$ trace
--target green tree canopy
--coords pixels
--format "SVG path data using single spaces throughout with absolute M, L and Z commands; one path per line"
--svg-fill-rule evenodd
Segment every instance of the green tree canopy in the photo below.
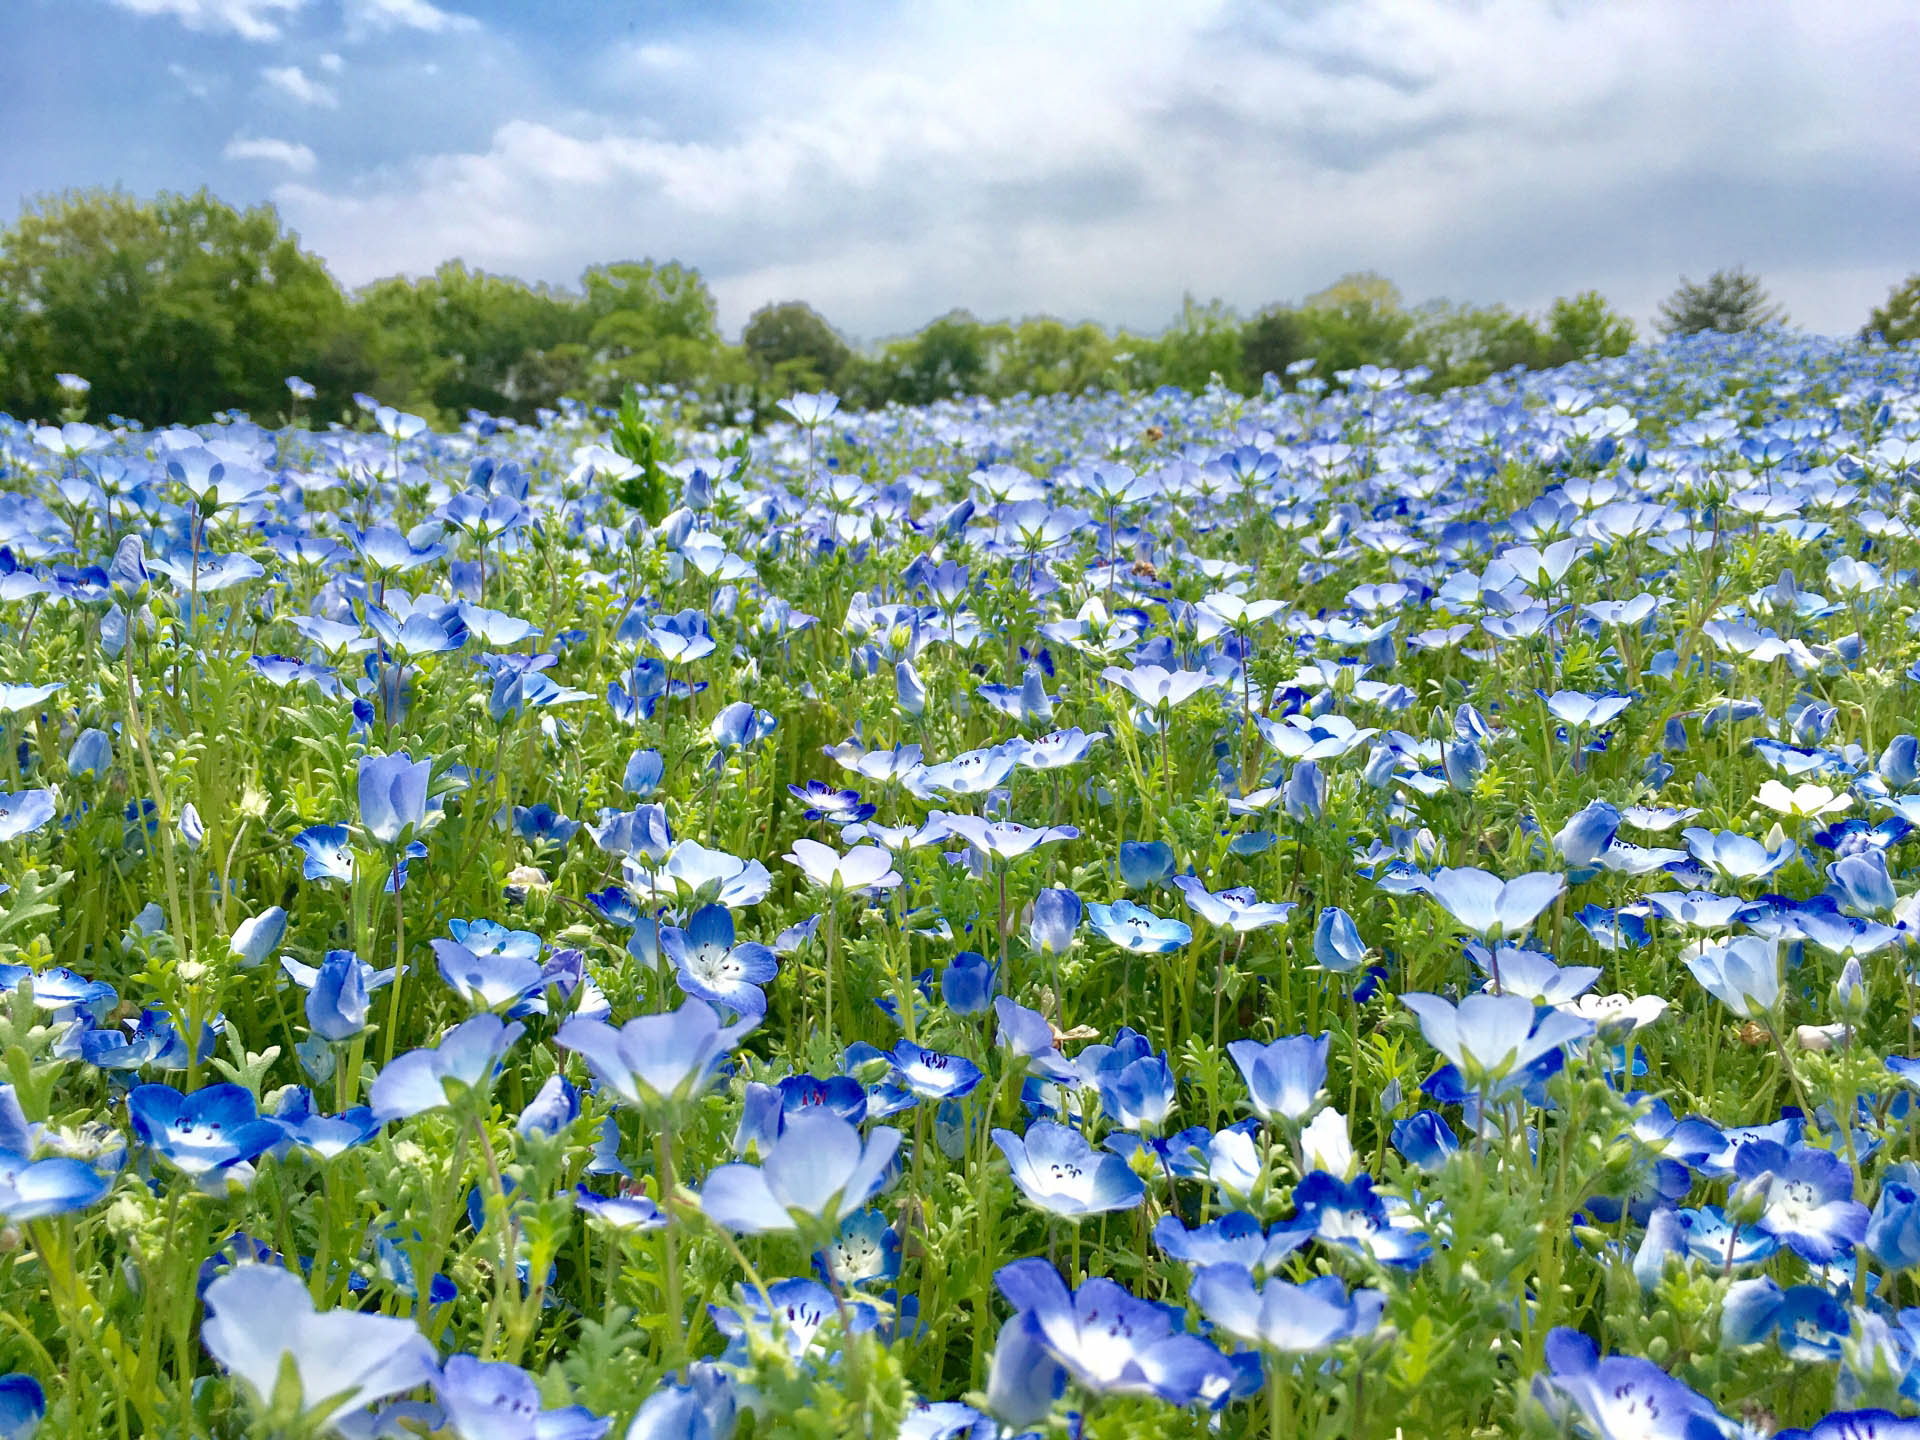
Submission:
M 389 278 L 366 287 L 355 295 L 357 316 L 366 327 L 379 373 L 374 388 L 382 399 L 408 409 L 436 411 L 442 420 L 459 420 L 471 408 L 530 421 L 537 407 L 547 405 L 585 380 L 584 365 L 571 370 L 532 359 L 569 346 L 583 356 L 590 323 L 578 296 L 469 268 L 451 260 L 423 279 Z
M 1891 291 L 1886 302 L 1872 311 L 1862 334 L 1867 337 L 1878 335 L 1892 344 L 1920 338 L 1920 273 L 1915 273 Z
M 752 314 L 742 334 L 742 346 L 760 381 L 778 390 L 818 390 L 834 386 L 851 356 L 851 349 L 819 312 L 806 303 L 795 300 L 764 306 Z
M 362 353 L 343 331 L 347 301 L 321 261 L 301 248 L 270 205 L 239 211 L 203 191 L 190 195 L 163 193 L 149 203 L 117 190 L 71 192 L 34 202 L 0 239 L 0 406 L 21 415 L 47 415 L 59 408 L 54 373 L 75 372 L 90 381 L 89 411 L 99 417 L 116 414 L 148 421 L 203 420 L 216 411 L 240 408 L 269 421 L 288 409 L 287 375 L 298 373 L 318 386 L 314 414 L 339 413 L 371 375 Z
M 1556 299 L 1548 311 L 1546 326 L 1548 345 L 1546 364 L 1557 365 L 1590 356 L 1610 357 L 1625 354 L 1635 340 L 1635 325 L 1631 319 L 1612 309 L 1598 291 L 1589 290 L 1568 298 Z
M 1785 323 L 1785 310 L 1771 302 L 1759 279 L 1742 268 L 1716 270 L 1705 282 L 1697 284 L 1683 276 L 1677 289 L 1660 306 L 1659 329 L 1670 338 L 1705 332 L 1738 333 Z

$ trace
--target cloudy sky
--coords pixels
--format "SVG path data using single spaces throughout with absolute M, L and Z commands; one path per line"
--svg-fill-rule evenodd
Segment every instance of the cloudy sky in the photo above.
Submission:
M 457 257 L 505 273 L 570 284 L 591 261 L 648 256 L 696 264 L 712 283 L 730 330 L 765 301 L 804 297 L 855 338 L 898 334 L 955 305 L 989 318 L 1040 312 L 1159 329 L 1189 291 L 1246 309 L 1312 292 L 1350 269 L 1382 270 L 1409 295 L 1533 307 L 1592 286 L 1643 319 L 1680 277 L 1744 262 L 1808 329 L 1850 331 L 1920 259 L 1920 27 L 1907 0 L 1353 0 L 854 3 L 442 0 L 0 0 L 0 207 L 64 186 L 119 184 L 139 193 L 206 186 L 233 202 L 270 200 L 347 285 Z

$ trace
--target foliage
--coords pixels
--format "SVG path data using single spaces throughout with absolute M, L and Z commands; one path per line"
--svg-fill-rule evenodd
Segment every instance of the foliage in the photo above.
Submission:
M 283 229 L 271 205 L 238 212 L 203 191 L 193 195 L 163 194 L 145 205 L 122 192 L 68 192 L 30 206 L 0 240 L 0 405 L 22 413 L 52 414 L 59 408 L 56 373 L 75 373 L 91 382 L 91 413 L 137 417 L 207 416 L 233 408 L 273 417 L 287 411 L 286 374 L 303 373 L 322 389 L 321 405 L 337 409 L 371 374 L 354 345 L 339 343 L 347 307 L 326 268 Z
M 1865 337 L 1879 336 L 1891 344 L 1920 338 L 1920 273 L 1915 273 L 1892 289 L 1885 304 L 1874 308 L 1862 333 Z
M 1659 325 L 1661 332 L 1670 337 L 1710 332 L 1734 334 L 1786 323 L 1785 310 L 1771 302 L 1760 280 L 1742 267 L 1717 270 L 1705 282 L 1695 283 L 1683 277 L 1675 292 L 1661 303 Z

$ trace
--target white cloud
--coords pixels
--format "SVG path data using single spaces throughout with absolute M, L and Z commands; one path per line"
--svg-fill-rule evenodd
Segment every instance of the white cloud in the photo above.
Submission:
M 210 79 L 177 62 L 170 62 L 167 67 L 168 74 L 178 81 L 183 91 L 194 99 L 203 100 L 208 99 L 213 88 Z
M 319 68 L 331 74 L 339 74 L 344 68 L 344 59 L 336 53 L 329 52 L 321 54 L 318 58 Z
M 223 154 L 229 160 L 258 161 L 283 166 L 297 175 L 310 173 L 316 166 L 316 154 L 306 145 L 275 138 L 244 138 L 236 136 L 225 147 Z
M 142 16 L 162 16 L 176 19 L 190 30 L 218 33 L 230 32 L 250 41 L 270 41 L 280 37 L 282 19 L 302 9 L 307 0 L 110 0 L 120 9 Z
M 266 67 L 260 72 L 269 87 L 297 103 L 308 106 L 331 109 L 338 108 L 338 96 L 332 88 L 306 75 L 300 66 L 296 66 Z
M 353 39 L 400 30 L 411 30 L 435 34 L 478 29 L 480 23 L 470 16 L 442 9 L 428 0 L 346 0 L 345 11 L 348 23 L 348 38 Z
M 508 118 L 480 148 L 424 156 L 339 191 L 287 185 L 279 196 L 295 223 L 350 282 L 455 256 L 540 279 L 572 280 L 582 264 L 644 251 L 700 265 L 734 325 L 765 300 L 803 296 L 856 334 L 897 332 L 957 303 L 991 316 L 1039 311 L 1157 326 L 1189 289 L 1246 307 L 1308 293 L 1347 269 L 1381 268 L 1408 293 L 1529 306 L 1593 285 L 1644 317 L 1679 276 L 1745 260 L 1760 271 L 1797 319 L 1821 329 L 1852 328 L 1910 261 L 1906 238 L 1920 218 L 1920 164 L 1899 142 L 1920 127 L 1920 98 L 1905 82 L 1920 52 L 1902 0 L 1861 0 L 1838 25 L 1823 4 L 1781 5 L 1730 31 L 1715 14 L 1682 6 L 1543 7 L 1526 0 L 1441 8 L 1416 0 L 1365 0 L 1311 9 L 1208 3 L 1042 11 L 1007 1 L 962 9 L 910 9 L 853 33 L 709 36 L 699 66 L 729 78 L 726 115 L 674 116 L 659 90 L 642 88 L 626 115 Z M 620 52 L 628 74 L 663 70 L 666 40 Z

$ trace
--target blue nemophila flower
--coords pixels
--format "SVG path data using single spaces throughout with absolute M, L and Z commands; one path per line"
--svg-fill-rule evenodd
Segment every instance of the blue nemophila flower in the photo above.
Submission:
M 1550 872 L 1532 872 L 1507 882 L 1484 870 L 1469 868 L 1440 868 L 1420 887 L 1467 932 L 1486 940 L 1525 934 L 1536 918 L 1558 898 L 1565 888 L 1565 876 Z
M 425 826 L 428 809 L 428 788 L 432 767 L 431 758 L 415 762 L 407 751 L 387 756 L 363 756 L 359 765 L 358 790 L 362 824 L 376 843 L 393 847 Z
M 1901 1417 L 1880 1408 L 1832 1412 L 1807 1429 L 1785 1429 L 1775 1432 L 1774 1440 L 1920 1440 L 1920 1418 Z
M 1557 1010 L 1536 1008 L 1531 1001 L 1516 995 L 1496 995 L 1483 992 L 1468 996 L 1457 1007 L 1438 995 L 1419 993 L 1403 995 L 1400 1000 L 1417 1015 L 1424 1037 L 1459 1070 L 1468 1089 L 1496 1094 L 1521 1082 L 1529 1066 L 1568 1043 L 1594 1033 L 1589 1020 Z
M 805 805 L 804 818 L 810 821 L 825 821 L 842 826 L 869 819 L 875 812 L 875 806 L 864 802 L 858 792 L 850 789 L 840 789 L 825 781 L 811 780 L 805 786 L 787 785 L 788 792 Z
M 586 828 L 597 847 L 608 854 L 645 860 L 653 864 L 664 863 L 673 849 L 673 840 L 665 809 L 659 804 L 643 804 L 630 811 L 602 810 L 597 824 L 589 823 Z
M 283 940 L 287 929 L 288 913 L 277 904 L 243 921 L 235 929 L 229 941 L 229 952 L 239 969 L 250 969 L 260 965 Z
M 488 1090 L 505 1054 L 524 1032 L 523 1024 L 507 1023 L 491 1013 L 472 1017 L 444 1034 L 437 1046 L 420 1048 L 399 1056 L 376 1077 L 369 1098 L 374 1115 L 384 1123 L 412 1116 L 453 1103 L 472 1092 Z M 568 1024 L 594 1023 L 575 1020 Z
M 1149 663 L 1127 671 L 1111 665 L 1101 672 L 1103 679 L 1125 690 L 1149 710 L 1177 707 L 1204 690 L 1215 688 L 1224 683 L 1222 677 L 1207 673 L 1185 670 L 1170 670 Z
M 1197 1270 L 1219 1265 L 1239 1265 L 1256 1274 L 1277 1267 L 1309 1237 L 1286 1226 L 1277 1227 L 1270 1239 L 1257 1218 L 1244 1211 L 1235 1210 L 1190 1231 L 1175 1214 L 1165 1215 L 1157 1222 L 1152 1233 L 1156 1245 L 1169 1257 Z
M 993 1002 L 995 1014 L 999 1023 L 998 1042 L 1016 1055 L 1025 1059 L 1032 1072 L 1048 1079 L 1077 1085 L 1081 1078 L 1078 1071 L 1056 1048 L 1052 1026 L 1044 1016 L 1003 995 Z
M 950 1010 L 957 1014 L 968 1015 L 984 1013 L 992 1003 L 998 983 L 998 970 L 978 952 L 962 951 L 948 964 L 941 976 L 942 997 Z
M 648 1231 L 665 1227 L 670 1220 L 651 1197 L 638 1193 L 623 1193 L 610 1197 L 603 1197 L 593 1193 L 584 1183 L 577 1186 L 574 1193 L 575 1206 L 584 1214 L 616 1230 Z
M 984 858 L 1004 861 L 1019 858 L 1044 845 L 1078 838 L 1080 831 L 1074 826 L 1052 826 L 1030 827 L 1010 821 L 990 821 L 968 814 L 945 814 L 941 817 L 949 833 L 964 840 Z
M 1296 907 L 1292 902 L 1262 903 L 1251 887 L 1232 888 L 1215 894 L 1209 891 L 1203 882 L 1192 876 L 1175 876 L 1171 881 L 1185 896 L 1190 909 L 1214 929 L 1242 934 L 1284 923 Z
M 736 1427 L 739 1400 L 733 1379 L 714 1362 L 697 1362 L 687 1367 L 688 1384 L 667 1381 L 642 1404 L 626 1434 L 625 1440 L 731 1440 Z
M 381 1126 L 368 1106 L 354 1106 L 333 1116 L 314 1112 L 312 1093 L 303 1086 L 295 1086 L 284 1093 L 267 1119 L 279 1127 L 287 1146 L 295 1146 L 322 1160 L 330 1160 L 370 1140 L 380 1132 Z M 284 1148 L 275 1146 L 276 1157 L 284 1153 Z
M 532 1376 L 512 1363 L 484 1362 L 467 1354 L 450 1357 L 433 1386 L 451 1428 L 461 1436 L 501 1440 L 598 1440 L 611 1427 L 611 1419 L 597 1417 L 580 1404 L 544 1410 L 539 1387 Z
M 784 858 L 801 870 L 810 883 L 836 893 L 870 890 L 889 890 L 903 883 L 900 875 L 893 869 L 891 856 L 878 846 L 857 846 L 843 856 L 831 847 L 800 837 Z
M 1724 1440 L 1726 1425 L 1709 1401 L 1644 1358 L 1629 1356 L 1600 1357 L 1593 1341 L 1574 1330 L 1558 1326 L 1548 1335 L 1545 1351 L 1550 1373 L 1534 1378 L 1533 1396 L 1555 1415 L 1571 1412 L 1597 1440 Z
M 369 1012 L 371 968 L 351 951 L 337 950 L 328 952 L 307 990 L 305 1012 L 311 1032 L 330 1042 L 338 1043 L 349 1039 L 365 1030 Z M 390 970 L 384 977 L 390 981 L 394 975 Z
M 0 1223 L 15 1224 L 86 1208 L 105 1196 L 111 1179 L 80 1159 L 64 1155 L 35 1160 L 39 1130 L 27 1122 L 12 1084 L 0 1086 Z
M 700 1204 L 708 1217 L 740 1234 L 816 1229 L 837 1230 L 843 1217 L 861 1208 L 880 1188 L 899 1148 L 900 1132 L 886 1126 L 875 1129 L 864 1144 L 854 1126 L 821 1110 L 806 1110 L 787 1119 L 779 1139 L 766 1151 L 760 1165 L 728 1164 L 711 1173 L 701 1189 Z
M 1783 1290 L 1771 1277 L 1761 1276 L 1734 1282 L 1722 1301 L 1721 1338 L 1724 1344 L 1737 1346 L 1761 1343 L 1770 1338 L 1776 1339 L 1784 1356 L 1795 1361 L 1820 1363 L 1837 1362 L 1841 1357 L 1841 1342 L 1851 1334 L 1851 1323 L 1847 1308 L 1831 1291 L 1816 1285 L 1797 1285 Z
M 1770 851 L 1760 842 L 1738 832 L 1709 830 L 1699 827 L 1688 827 L 1681 832 L 1693 857 L 1734 883 L 1763 879 L 1779 870 L 1794 858 L 1799 851 L 1792 840 L 1784 840 L 1778 848 Z
M 251 1093 L 237 1084 L 210 1085 L 187 1095 L 165 1084 L 144 1084 L 131 1090 L 127 1103 L 134 1139 L 212 1194 L 225 1194 L 229 1179 L 246 1186 L 253 1178 L 250 1162 L 282 1141 L 282 1129 L 270 1119 L 259 1116 Z
M 903 1038 L 888 1055 L 894 1080 L 918 1098 L 937 1100 L 962 1098 L 974 1090 L 982 1077 L 978 1067 L 965 1057 L 932 1051 Z
M 349 882 L 354 878 L 355 864 L 351 833 L 347 825 L 323 824 L 307 827 L 293 837 L 293 842 L 304 854 L 303 875 L 306 880 L 340 880 Z
M 1372 1289 L 1355 1290 L 1350 1296 L 1339 1276 L 1325 1275 L 1299 1286 L 1274 1278 L 1258 1288 L 1248 1267 L 1234 1262 L 1203 1267 L 1192 1281 L 1191 1297 L 1214 1326 L 1244 1343 L 1283 1357 L 1319 1353 L 1344 1341 L 1370 1334 L 1377 1328 L 1386 1300 L 1385 1292 Z
M 820 1248 L 815 1255 L 815 1268 L 831 1283 L 844 1290 L 866 1285 L 889 1283 L 899 1276 L 901 1261 L 900 1237 L 879 1210 L 866 1210 L 846 1217 L 835 1237 Z
M 1160 917 L 1130 901 L 1122 900 L 1110 905 L 1096 903 L 1088 906 L 1088 919 L 1093 928 L 1113 944 L 1135 953 L 1167 954 L 1186 946 L 1193 939 L 1190 927 L 1176 919 Z
M 1554 838 L 1554 846 L 1570 866 L 1577 868 L 1589 866 L 1600 860 L 1613 844 L 1622 822 L 1621 810 L 1605 800 L 1594 800 L 1572 816 Z
M 693 912 L 684 929 L 663 925 L 658 932 L 659 949 L 674 963 L 678 987 L 685 993 L 743 1017 L 764 1015 L 767 1004 L 763 988 L 778 975 L 778 960 L 770 947 L 752 942 L 736 944 L 736 928 L 731 912 L 724 905 L 708 904 Z
M 1432 1243 L 1414 1215 L 1403 1207 L 1390 1210 L 1385 1199 L 1374 1190 L 1371 1177 L 1363 1173 L 1348 1181 L 1318 1168 L 1309 1172 L 1292 1192 L 1295 1214 L 1284 1229 L 1308 1234 L 1322 1243 L 1343 1247 L 1365 1254 L 1377 1263 L 1416 1269 L 1432 1255 Z M 1308 1164 L 1315 1163 L 1308 1143 Z M 1314 1126 L 1309 1128 L 1307 1138 L 1310 1143 Z
M 1432 1110 L 1422 1110 L 1395 1122 L 1390 1137 L 1394 1147 L 1408 1163 L 1422 1170 L 1432 1171 L 1441 1168 L 1459 1147 L 1457 1138 L 1443 1116 Z
M 771 891 L 772 877 L 759 859 L 748 861 L 689 839 L 676 842 L 661 865 L 650 856 L 646 860 L 630 855 L 623 863 L 623 874 L 638 899 L 691 907 L 711 901 L 735 910 L 758 904 Z M 816 844 L 804 839 L 796 842 L 796 847 Z
M 1743 1019 L 1771 1014 L 1780 994 L 1780 964 L 1777 941 L 1747 935 L 1720 946 L 1703 948 L 1685 962 L 1696 979 L 1737 1017 Z
M 477 953 L 456 941 L 436 938 L 430 942 L 441 976 L 471 1009 L 478 1011 L 510 1012 L 543 984 L 543 971 L 538 959 L 513 950 Z
M 40 1383 L 32 1376 L 17 1372 L 0 1376 L 0 1440 L 32 1440 L 46 1412 L 46 1398 Z
M 298 1386 L 297 1402 L 302 1412 L 322 1415 L 333 1429 L 361 1415 L 372 1403 L 432 1382 L 439 1375 L 434 1349 L 410 1319 L 339 1310 L 317 1313 L 305 1282 L 276 1264 L 240 1264 L 207 1286 L 202 1339 L 210 1355 L 250 1390 L 256 1409 L 265 1412 L 278 1396 L 281 1377 L 290 1370 Z
M 1864 1236 L 1864 1244 L 1868 1251 L 1890 1270 L 1905 1270 L 1920 1267 L 1920 1166 L 1910 1162 L 1900 1162 L 1888 1166 L 1881 1178 L 1881 1187 Z
M 1853 1173 L 1841 1156 L 1801 1142 L 1788 1146 L 1769 1140 L 1757 1140 L 1742 1146 L 1735 1158 L 1736 1196 L 1759 1198 L 1763 1207 L 1754 1223 L 1813 1264 L 1828 1264 L 1865 1239 L 1870 1216 L 1866 1207 L 1853 1199 Z
M 51 790 L 40 789 L 14 793 L 0 793 L 0 843 L 17 839 L 38 830 L 54 818 L 56 810 Z
M 1039 892 L 1033 903 L 1029 920 L 1028 941 L 1038 954 L 1065 954 L 1072 946 L 1074 936 L 1082 920 L 1085 907 L 1076 892 L 1067 889 L 1049 888 Z
M 554 1036 L 559 1044 L 580 1054 L 597 1080 L 629 1104 L 649 1109 L 680 1102 L 705 1092 L 735 1044 L 755 1026 L 752 1018 L 724 1027 L 712 1006 L 699 998 L 689 998 L 674 1012 L 634 1017 L 618 1030 L 603 1021 L 574 1017 L 563 1024 Z
M 1014 1181 L 1031 1203 L 1050 1213 L 1077 1220 L 1089 1215 L 1139 1206 L 1145 1195 L 1145 1186 L 1119 1155 L 1094 1151 L 1079 1131 L 1049 1120 L 1035 1120 L 1023 1138 L 1006 1129 L 993 1129 L 991 1137 L 1008 1161 Z
M 1250 1104 L 1260 1119 L 1296 1130 L 1321 1104 L 1327 1075 L 1330 1032 L 1316 1037 L 1304 1035 L 1285 1037 L 1264 1045 L 1248 1039 L 1229 1043 L 1228 1052 L 1248 1085 Z
M 711 1304 L 706 1308 L 716 1330 L 730 1341 L 719 1362 L 730 1367 L 745 1367 L 757 1347 L 773 1346 L 796 1360 L 804 1358 L 838 1358 L 816 1343 L 830 1322 L 844 1320 L 847 1332 L 855 1335 L 879 1329 L 881 1321 L 878 1309 L 866 1300 L 843 1302 L 831 1290 L 808 1277 L 791 1277 L 768 1284 L 764 1300 L 757 1291 L 745 1291 L 743 1286 L 734 1305 Z
M 1144 889 L 1160 883 L 1172 875 L 1175 867 L 1175 857 L 1172 847 L 1164 841 L 1123 841 L 1119 846 L 1117 866 L 1122 882 L 1130 889 Z
M 657 749 L 637 748 L 632 753 L 623 772 L 622 787 L 629 794 L 643 799 L 656 790 L 664 775 L 664 761 Z
M 89 728 L 78 735 L 67 753 L 68 774 L 76 779 L 82 776 L 97 778 L 105 774 L 112 762 L 113 755 L 111 738 L 106 731 L 96 728 Z
M 1326 907 L 1321 910 L 1315 929 L 1313 951 L 1315 960 L 1323 969 L 1336 973 L 1348 973 L 1359 968 L 1371 952 L 1360 936 L 1356 924 L 1346 911 L 1338 907 Z
M 532 1134 L 557 1135 L 578 1116 L 580 1107 L 578 1093 L 573 1085 L 562 1075 L 557 1073 L 547 1077 L 532 1100 L 528 1101 L 516 1122 L 516 1132 L 524 1136 Z
M 996 1284 L 1017 1313 L 1000 1335 L 993 1369 L 1002 1370 L 1001 1350 L 1017 1353 L 1027 1346 L 1040 1353 L 1027 1360 L 1039 1394 L 1057 1393 L 1051 1378 L 1034 1360 L 1051 1359 L 1088 1395 L 1152 1395 L 1174 1405 L 1215 1404 L 1227 1398 L 1235 1376 L 1227 1360 L 1204 1340 L 1177 1327 L 1176 1312 L 1137 1298 L 1113 1280 L 1094 1276 L 1071 1293 L 1051 1263 L 1037 1258 L 1015 1261 L 996 1272 Z M 1019 1392 L 1011 1376 L 997 1376 L 989 1392 Z M 1044 1410 L 1013 1423 L 1027 1423 L 1046 1414 Z

